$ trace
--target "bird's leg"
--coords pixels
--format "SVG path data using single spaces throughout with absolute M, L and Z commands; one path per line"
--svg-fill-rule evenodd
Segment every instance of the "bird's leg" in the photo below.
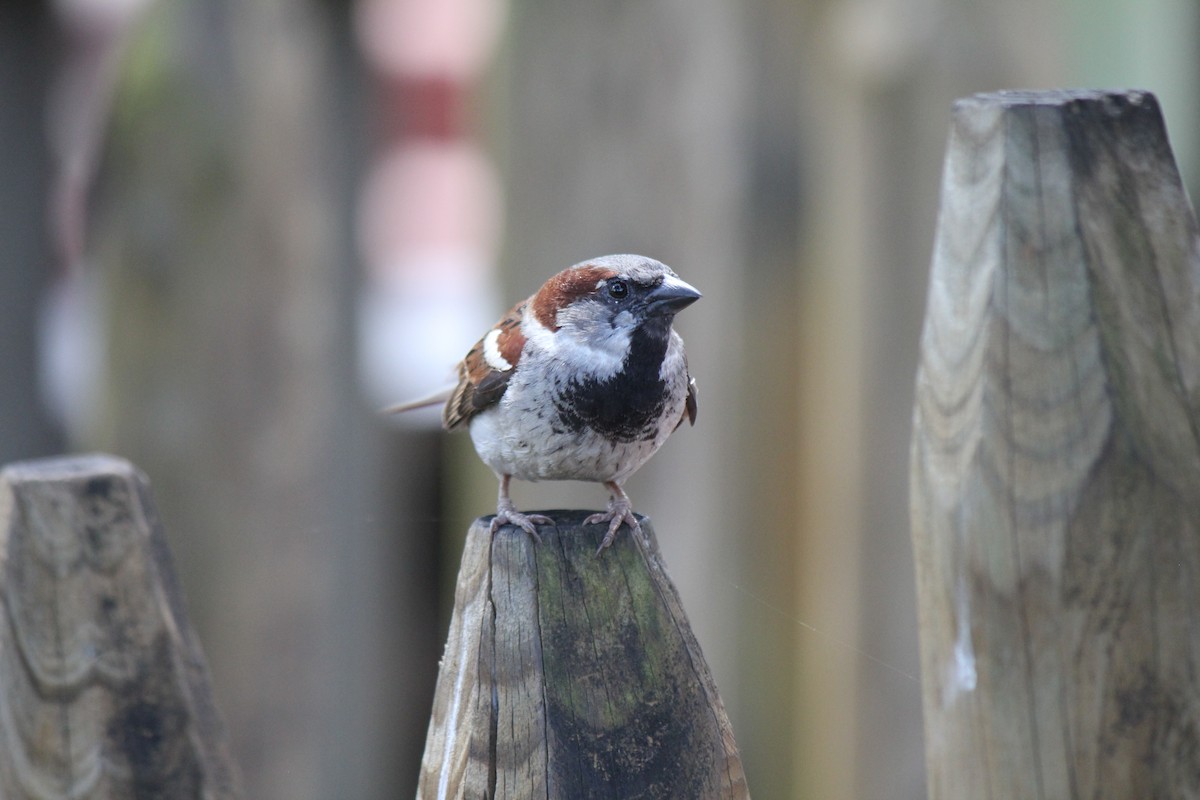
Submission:
M 497 512 L 490 526 L 490 532 L 493 536 L 504 524 L 512 524 L 521 528 L 533 538 L 537 543 L 541 543 L 541 539 L 536 530 L 536 525 L 553 525 L 554 521 L 547 516 L 536 514 L 525 515 L 517 510 L 509 495 L 509 483 L 511 479 L 510 475 L 504 474 L 498 476 L 500 481 Z
M 633 513 L 631 501 L 619 484 L 614 481 L 607 481 L 603 484 L 610 490 L 611 496 L 606 511 L 594 514 L 584 520 L 584 524 L 608 523 L 608 530 L 597 551 L 597 555 L 612 544 L 622 523 L 628 524 L 631 531 L 638 536 L 643 536 L 640 525 Z

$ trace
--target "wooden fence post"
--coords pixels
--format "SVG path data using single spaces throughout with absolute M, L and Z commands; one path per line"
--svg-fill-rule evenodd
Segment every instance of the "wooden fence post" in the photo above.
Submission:
M 212 701 L 202 652 L 189 624 L 144 477 L 129 462 L 104 455 L 22 462 L 0 470 L 0 754 L 0 797 L 10 800 L 81 798 L 108 800 L 149 797 L 177 800 L 233 800 L 241 796 L 222 727 Z
M 651 524 L 641 520 L 651 546 L 647 547 L 623 531 L 611 548 L 596 556 L 602 526 L 582 526 L 583 512 L 550 512 L 558 527 L 540 527 L 541 543 L 509 527 L 491 537 L 487 517 L 476 521 L 467 534 L 448 640 L 440 671 L 418 789 L 418 798 L 624 798 L 633 797 L 748 798 L 747 786 L 727 716 L 674 588 L 663 570 Z
M 931 798 L 1159 798 L 1200 796 L 1200 258 L 1198 230 L 1171 154 L 1157 101 L 1146 92 L 1047 92 L 980 95 L 956 103 L 949 141 L 916 390 L 911 485 L 913 536 L 917 568 L 927 763 Z

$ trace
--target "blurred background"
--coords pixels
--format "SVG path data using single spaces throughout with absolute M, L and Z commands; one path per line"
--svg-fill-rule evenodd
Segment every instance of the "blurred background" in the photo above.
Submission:
M 250 798 L 404 798 L 413 794 L 463 536 L 472 518 L 494 511 L 495 481 L 463 437 L 439 433 L 435 416 L 383 421 L 374 409 L 440 388 L 467 347 L 510 305 L 559 269 L 594 255 L 635 251 L 663 260 L 706 294 L 678 320 L 700 388 L 700 416 L 627 484 L 637 510 L 649 516 L 729 711 L 755 798 L 924 798 L 916 619 L 907 512 L 907 468 L 911 394 L 950 102 L 961 95 L 1004 88 L 1139 86 L 1158 93 L 1186 180 L 1196 180 L 1200 11 L 1181 0 L 649 0 L 605 3 L 498 0 L 61 0 L 0 5 L 0 462 L 92 448 L 128 457 L 149 474 Z M 594 485 L 517 485 L 521 508 L 603 507 L 606 495 Z

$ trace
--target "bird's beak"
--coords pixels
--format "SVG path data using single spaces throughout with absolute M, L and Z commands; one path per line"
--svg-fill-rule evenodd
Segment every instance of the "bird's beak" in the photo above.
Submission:
M 660 285 L 652 290 L 647 297 L 649 302 L 648 309 L 651 315 L 660 315 L 675 314 L 701 297 L 701 293 L 689 284 L 674 276 L 667 276 Z

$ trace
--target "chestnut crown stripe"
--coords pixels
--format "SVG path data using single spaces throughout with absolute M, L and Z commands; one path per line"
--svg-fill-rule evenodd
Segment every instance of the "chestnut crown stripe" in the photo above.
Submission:
M 579 298 L 587 295 L 594 291 L 600 283 L 617 275 L 616 270 L 590 265 L 582 265 L 565 271 L 555 276 L 544 285 L 532 299 L 532 307 L 535 317 L 543 326 L 552 331 L 558 331 L 557 313 L 559 309 L 565 308 Z

